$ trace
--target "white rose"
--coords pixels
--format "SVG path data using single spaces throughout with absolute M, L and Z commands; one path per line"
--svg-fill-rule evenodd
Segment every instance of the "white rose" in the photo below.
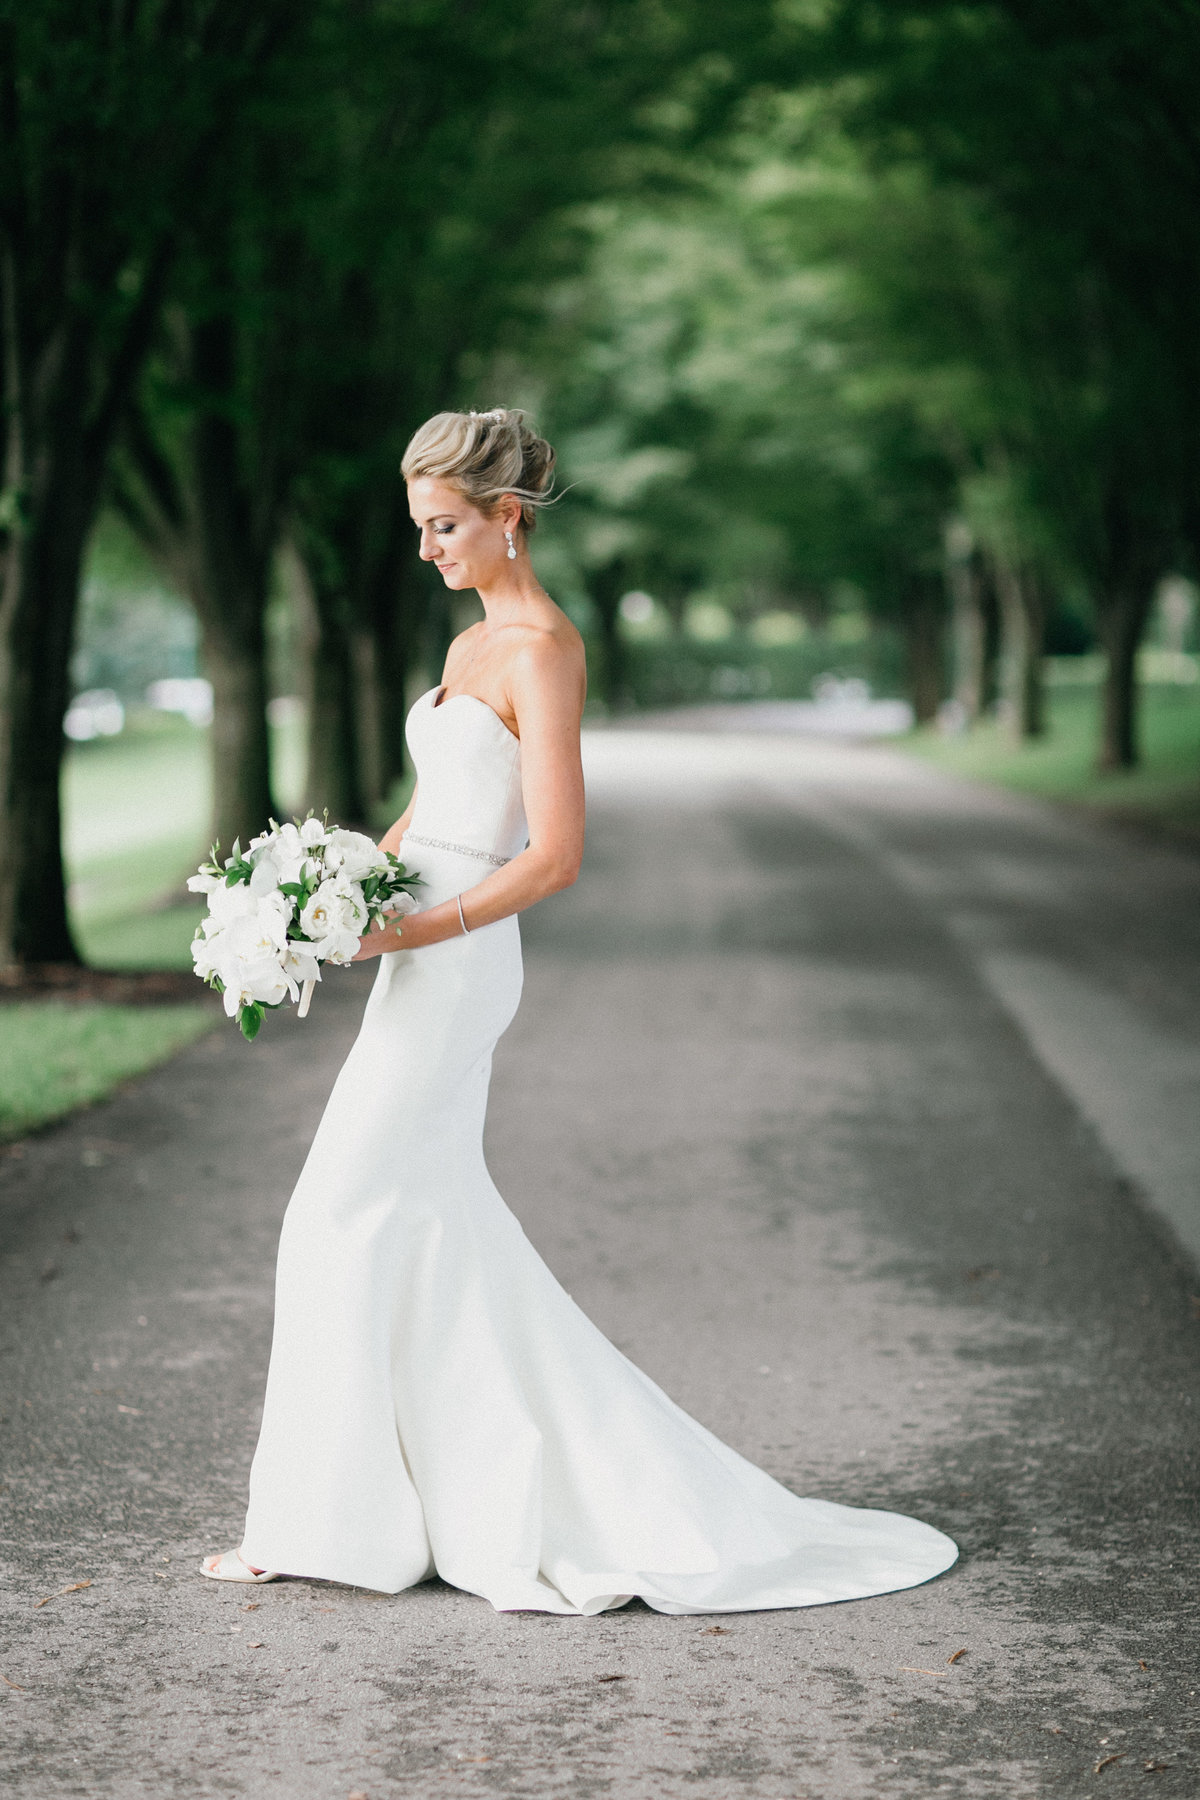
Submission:
M 353 955 L 367 923 L 360 890 L 334 881 L 325 881 L 318 887 L 301 913 L 300 926 L 313 943 L 313 952 L 323 960 L 342 961 Z
M 359 882 L 374 869 L 384 866 L 384 860 L 375 843 L 366 835 L 338 827 L 329 834 L 329 847 L 326 854 L 326 867 L 337 871 L 344 880 Z

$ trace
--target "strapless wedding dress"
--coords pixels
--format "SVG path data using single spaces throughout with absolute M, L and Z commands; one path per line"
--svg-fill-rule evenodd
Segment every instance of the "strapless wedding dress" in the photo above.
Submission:
M 895 1591 L 924 1582 L 953 1564 L 957 1547 L 938 1530 L 908 1517 L 795 1496 L 699 1426 L 605 1339 L 557 1283 L 494 1188 L 483 1159 L 482 1138 L 493 1047 L 516 1011 L 523 980 L 518 923 L 515 916 L 431 947 L 383 955 L 357 1040 L 338 1078 L 286 1215 L 279 1252 L 273 1349 L 242 1553 L 256 1567 L 394 1593 L 434 1575 L 501 1608 L 593 1615 L 639 1596 L 658 1612 L 682 1614 L 799 1607 Z M 400 855 L 424 876 L 423 905 L 450 899 L 525 847 L 520 745 L 485 702 L 437 689 L 416 702 L 406 728 L 420 783 L 417 806 Z

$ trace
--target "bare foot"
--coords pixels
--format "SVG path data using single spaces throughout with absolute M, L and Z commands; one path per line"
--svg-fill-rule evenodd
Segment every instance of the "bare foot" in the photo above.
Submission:
M 217 1566 L 225 1553 L 218 1553 L 205 1560 L 205 1568 L 211 1573 L 215 1573 Z M 263 1574 L 263 1570 L 248 1563 L 241 1555 L 240 1550 L 235 1550 L 234 1553 L 242 1564 L 254 1575 Z

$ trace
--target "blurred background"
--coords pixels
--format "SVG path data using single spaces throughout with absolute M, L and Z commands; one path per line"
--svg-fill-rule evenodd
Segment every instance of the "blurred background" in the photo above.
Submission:
M 1012 0 L 869 4 L 854 0 L 475 0 L 263 0 L 20 7 L 0 2 L 0 234 L 5 442 L 0 515 L 0 976 L 6 985 L 0 1130 L 10 1135 L 205 1027 L 211 1014 L 184 988 L 197 912 L 181 885 L 206 848 L 308 807 L 382 829 L 407 799 L 403 716 L 474 612 L 419 566 L 397 466 L 411 430 L 438 408 L 523 405 L 559 449 L 562 495 L 533 542 L 537 571 L 589 641 L 591 723 L 687 709 L 693 722 L 889 739 L 907 754 L 1183 835 L 1200 834 L 1200 123 L 1200 14 L 1183 0 Z

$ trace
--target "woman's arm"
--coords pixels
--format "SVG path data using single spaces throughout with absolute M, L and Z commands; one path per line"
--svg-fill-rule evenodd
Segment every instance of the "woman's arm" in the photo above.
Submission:
M 530 846 L 508 863 L 462 893 L 463 916 L 469 931 L 504 918 L 573 883 L 579 871 L 584 842 L 584 794 L 580 750 L 580 727 L 585 687 L 582 648 L 541 634 L 518 653 L 511 668 L 508 697 L 519 726 L 522 764 L 522 793 L 530 834 Z M 400 948 L 413 949 L 461 934 L 457 900 L 449 900 L 367 934 L 354 960 L 359 961 Z M 408 813 L 387 835 L 407 824 Z

